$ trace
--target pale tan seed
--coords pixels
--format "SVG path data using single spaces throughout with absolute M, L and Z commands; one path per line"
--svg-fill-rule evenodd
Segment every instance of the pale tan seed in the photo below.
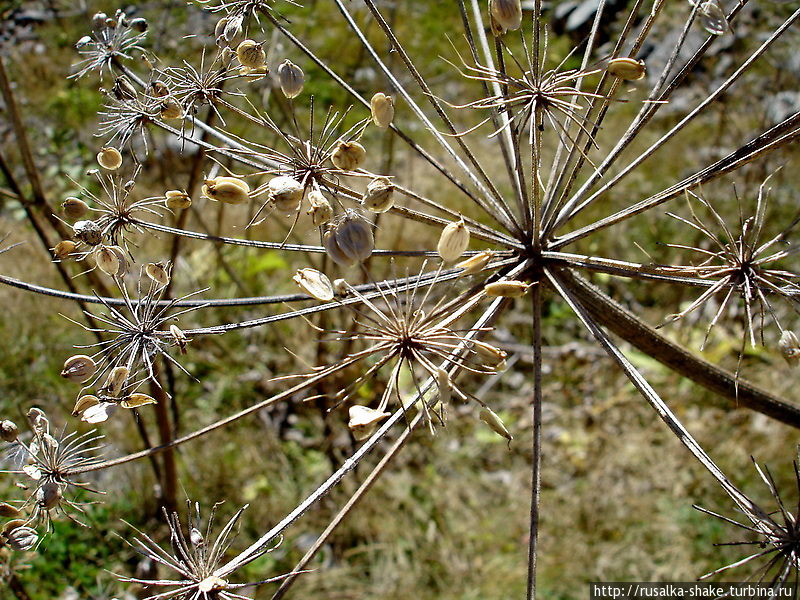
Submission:
M 259 43 L 253 40 L 247 39 L 240 42 L 236 49 L 236 54 L 239 61 L 242 66 L 250 68 L 258 68 L 263 67 L 266 62 L 266 53 L 263 47 L 263 43 Z
M 172 120 L 183 118 L 183 110 L 179 101 L 171 97 L 166 97 L 160 105 L 160 115 L 162 119 Z
M 168 285 L 170 281 L 170 276 L 168 270 L 163 265 L 156 263 L 148 263 L 145 267 L 145 272 L 151 280 L 162 286 Z
M 382 213 L 391 209 L 394 204 L 394 186 L 385 178 L 378 178 L 370 181 L 362 198 L 362 205 L 370 211 L 376 213 Z
M 495 412 L 488 408 L 483 408 L 480 412 L 480 419 L 484 422 L 496 433 L 510 442 L 513 438 L 502 420 Z
M 331 155 L 331 160 L 336 168 L 347 171 L 353 171 L 361 167 L 366 157 L 367 152 L 363 145 L 355 141 L 348 142 L 340 141 L 334 150 Z
M 800 342 L 794 332 L 789 330 L 784 330 L 779 341 L 779 348 L 788 365 L 794 367 L 800 362 Z
M 487 296 L 498 297 L 518 298 L 524 295 L 530 287 L 529 283 L 522 281 L 508 280 L 490 283 L 483 287 Z
M 167 208 L 174 211 L 188 209 L 192 204 L 191 198 L 185 191 L 177 190 L 170 190 L 165 193 L 165 204 Z
M 521 0 L 489 0 L 489 10 L 492 18 L 504 31 L 517 30 L 521 27 L 522 19 L 522 11 Z
M 645 77 L 646 73 L 646 67 L 644 61 L 626 57 L 611 59 L 607 69 L 608 73 L 620 79 L 631 81 L 639 80 Z
M 102 241 L 102 231 L 100 227 L 96 222 L 89 220 L 77 221 L 73 226 L 74 237 L 90 246 L 98 246 Z
M 97 155 L 97 161 L 100 166 L 108 170 L 117 170 L 122 164 L 122 156 L 119 150 L 113 147 L 103 147 Z
M 61 207 L 64 213 L 67 218 L 73 220 L 82 218 L 89 211 L 89 207 L 87 203 L 80 199 L 75 197 L 68 197 L 62 202 Z
M 109 247 L 100 245 L 100 246 L 95 247 L 93 254 L 97 267 L 104 273 L 110 276 L 115 276 L 119 273 L 121 264 L 117 254 Z
M 357 441 L 361 441 L 372 435 L 377 428 L 379 423 L 390 415 L 389 413 L 380 411 L 364 406 L 358 405 L 350 406 L 349 413 L 350 419 L 348 423 L 348 427 Z
M 135 393 L 125 397 L 120 403 L 120 406 L 127 409 L 132 409 L 151 404 L 157 403 L 157 401 L 149 395 L 141 393 Z
M 99 404 L 100 400 L 96 396 L 92 395 L 84 395 L 77 399 L 72 412 L 72 416 L 78 417 L 83 415 L 86 410 L 90 408 Z
M 372 119 L 375 125 L 381 129 L 387 129 L 391 124 L 394 118 L 395 112 L 394 101 L 392 97 L 378 91 L 372 98 L 370 103 Z
M 333 217 L 333 209 L 330 203 L 319 190 L 312 190 L 308 195 L 308 199 L 310 207 L 306 213 L 311 217 L 312 221 L 315 226 L 320 226 L 330 221 Z
M 113 397 L 118 397 L 121 393 L 130 373 L 129 369 L 124 366 L 118 366 L 110 371 L 104 384 L 101 389 L 106 394 Z
M 53 249 L 53 253 L 55 258 L 59 260 L 63 260 L 67 258 L 75 251 L 76 247 L 76 243 L 70 240 L 63 240 L 57 244 Z
M 469 244 L 470 237 L 470 233 L 462 218 L 460 221 L 448 224 L 443 230 L 438 243 L 437 248 L 438 253 L 445 262 L 451 262 L 457 260 L 466 250 Z
M 90 357 L 86 355 L 75 355 L 66 359 L 61 372 L 61 376 L 71 381 L 78 383 L 83 383 L 89 380 L 96 372 L 97 366 L 94 360 Z
M 326 275 L 314 269 L 309 268 L 305 268 L 297 271 L 293 279 L 300 288 L 311 296 L 321 301 L 331 301 L 334 297 L 334 290 L 330 281 Z
M 302 184 L 293 178 L 288 176 L 279 176 L 271 179 L 268 184 L 268 197 L 278 211 L 285 214 L 295 213 L 298 210 L 302 201 L 304 193 L 304 188 Z
M 456 268 L 464 269 L 460 276 L 473 275 L 483 270 L 487 266 L 494 256 L 494 252 L 490 251 L 483 251 L 456 264 Z
M 230 204 L 241 204 L 249 201 L 249 186 L 242 180 L 231 177 L 217 177 L 219 178 L 206 180 L 201 190 L 203 195 L 212 200 Z
M 286 58 L 280 65 L 277 70 L 278 74 L 279 82 L 282 91 L 285 96 L 290 99 L 297 97 L 302 91 L 304 86 L 305 78 L 303 70 Z

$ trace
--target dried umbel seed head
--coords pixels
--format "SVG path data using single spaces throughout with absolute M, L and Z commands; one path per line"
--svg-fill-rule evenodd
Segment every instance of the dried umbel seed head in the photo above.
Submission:
M 359 143 L 355 141 L 346 142 L 341 140 L 331 155 L 331 160 L 336 168 L 347 171 L 352 171 L 358 169 L 363 163 L 366 157 L 366 149 Z
M 779 341 L 779 347 L 784 358 L 789 366 L 796 366 L 800 360 L 800 342 L 794 332 L 789 330 L 784 330 Z
M 38 533 L 33 529 L 26 526 L 17 526 L 10 530 L 11 531 L 4 532 L 4 536 L 9 546 L 13 549 L 19 551 L 27 551 L 34 547 L 38 541 Z
M 494 22 L 502 31 L 517 30 L 521 27 L 522 19 L 522 11 L 521 0 L 489 0 L 489 9 L 491 18 Z
M 361 441 L 367 438 L 376 430 L 379 423 L 390 415 L 389 413 L 376 410 L 365 406 L 356 405 L 350 407 L 348 427 L 357 441 Z
M 305 75 L 301 68 L 286 58 L 279 66 L 277 70 L 278 74 L 279 82 L 282 91 L 285 96 L 290 99 L 297 97 L 303 90 L 305 79 Z
M 75 355 L 68 358 L 65 362 L 61 372 L 61 376 L 71 381 L 78 383 L 83 383 L 89 380 L 95 373 L 97 369 L 95 361 L 90 357 L 86 355 Z
M 514 439 L 508 430 L 500 417 L 495 412 L 488 408 L 483 408 L 480 412 L 480 419 L 484 422 L 496 433 L 510 442 Z
M 483 270 L 489 263 L 495 254 L 491 251 L 483 251 L 457 263 L 456 267 L 464 270 L 460 275 L 462 276 L 475 274 Z
M 93 221 L 89 220 L 77 221 L 73 226 L 74 237 L 90 246 L 98 246 L 102 241 L 102 231 L 100 226 Z
M 161 104 L 160 111 L 160 115 L 162 119 L 179 119 L 183 117 L 183 110 L 178 100 L 172 97 L 166 97 Z
M 191 197 L 184 191 L 178 190 L 170 190 L 165 193 L 165 206 L 171 210 L 183 210 L 189 208 L 192 203 Z
M 202 188 L 202 194 L 212 200 L 218 201 L 230 204 L 241 204 L 248 201 L 250 189 L 248 184 L 244 180 L 234 177 L 223 176 L 212 179 L 206 180 Z
M 92 395 L 83 395 L 77 400 L 75 405 L 71 414 L 76 417 L 81 416 L 90 408 L 99 404 L 100 404 L 100 400 L 96 396 Z
M 104 273 L 112 277 L 120 274 L 122 264 L 118 254 L 111 247 L 99 245 L 95 247 L 93 254 L 97 267 Z
M 625 57 L 611 59 L 607 69 L 608 73 L 616 77 L 624 80 L 633 81 L 639 80 L 645 77 L 646 73 L 646 67 L 644 61 Z
M 259 43 L 249 39 L 246 39 L 239 44 L 236 49 L 236 54 L 239 61 L 242 66 L 252 68 L 256 68 L 263 67 L 266 62 L 266 53 L 263 47 L 263 43 Z
M 305 268 L 297 271 L 293 279 L 301 289 L 313 297 L 321 301 L 331 301 L 334 297 L 334 290 L 330 281 L 326 275 L 314 269 L 309 268 Z
M 466 250 L 469 244 L 470 237 L 470 233 L 462 218 L 460 221 L 451 223 L 446 226 L 442 232 L 437 247 L 437 251 L 441 258 L 446 262 L 451 262 L 457 260 Z
M 150 95 L 156 98 L 164 98 L 168 96 L 170 92 L 168 86 L 164 82 L 160 81 L 154 81 L 149 84 L 148 89 Z
M 189 341 L 184 332 L 180 328 L 173 324 L 170 324 L 169 331 L 174 343 L 179 347 L 181 354 L 186 354 L 187 350 L 187 345 Z
M 16 424 L 12 421 L 8 420 L 0 421 L 0 439 L 6 442 L 16 442 L 18 435 L 18 428 Z
M 319 190 L 312 190 L 308 195 L 308 199 L 310 207 L 306 212 L 312 219 L 314 226 L 320 226 L 330 221 L 333 217 L 333 209 L 330 203 Z
M 371 99 L 370 103 L 372 119 L 375 125 L 381 129 L 387 129 L 391 124 L 395 115 L 394 101 L 392 97 L 378 91 Z
M 484 286 L 484 291 L 488 296 L 497 297 L 502 297 L 515 298 L 523 296 L 532 285 L 523 281 L 511 280 L 506 280 L 490 283 Z
M 106 379 L 106 380 L 101 389 L 103 393 L 113 397 L 117 397 L 121 394 L 130 373 L 130 370 L 124 366 L 117 366 L 111 370 Z
M 67 218 L 73 220 L 82 218 L 89 210 L 88 204 L 79 198 L 73 197 L 67 197 L 61 205 L 62 210 Z
M 60 485 L 54 481 L 47 481 L 36 490 L 36 501 L 38 506 L 43 509 L 48 510 L 55 508 L 60 502 L 63 496 L 63 491 Z
M 74 252 L 76 248 L 76 243 L 70 240 L 63 240 L 57 244 L 53 249 L 53 254 L 56 259 L 61 260 L 68 258 L 70 254 Z
M 340 221 L 334 224 L 323 236 L 323 244 L 329 256 L 338 264 L 345 266 L 350 266 L 367 258 L 371 255 L 374 248 L 374 239 L 370 224 L 355 211 L 348 210 Z
M 377 178 L 370 182 L 362 198 L 362 205 L 371 212 L 380 213 L 386 212 L 392 208 L 394 204 L 394 186 L 385 178 Z
M 97 161 L 100 166 L 108 170 L 117 170 L 122 164 L 122 155 L 115 147 L 103 147 L 97 155 Z
M 304 188 L 302 184 L 293 178 L 288 176 L 279 176 L 271 179 L 268 184 L 268 197 L 278 211 L 288 214 L 296 212 L 299 208 L 303 198 L 304 192 Z
M 158 402 L 149 395 L 141 393 L 135 393 L 125 397 L 119 404 L 124 408 L 129 409 L 138 408 L 146 405 L 155 404 Z
M 145 267 L 145 272 L 150 279 L 161 286 L 165 286 L 169 284 L 170 276 L 167 269 L 164 265 L 157 263 L 148 263 Z

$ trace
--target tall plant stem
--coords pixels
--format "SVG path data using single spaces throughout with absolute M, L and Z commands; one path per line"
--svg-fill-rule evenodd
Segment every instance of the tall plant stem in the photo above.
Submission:
M 168 410 L 169 399 L 160 381 L 160 373 L 158 361 L 153 363 L 153 373 L 155 380 L 151 381 L 150 388 L 156 402 L 154 409 L 159 436 L 160 445 L 165 447 L 161 460 L 163 467 L 161 475 L 161 506 L 169 513 L 175 512 L 178 507 L 177 501 L 178 485 L 177 469 L 175 459 L 175 448 L 170 445 L 173 440 L 173 433 Z
M 541 426 L 542 404 L 542 366 L 541 359 L 542 337 L 542 302 L 541 285 L 537 284 L 532 287 L 533 339 L 533 378 L 534 386 L 532 402 L 532 429 L 533 433 L 532 452 L 532 471 L 528 566 L 527 595 L 528 600 L 533 600 L 536 596 L 536 570 L 538 543 L 540 501 L 541 493 L 541 467 L 542 435 Z

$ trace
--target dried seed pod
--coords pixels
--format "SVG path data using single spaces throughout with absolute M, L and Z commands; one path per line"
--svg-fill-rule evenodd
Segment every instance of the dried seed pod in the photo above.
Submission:
M 192 203 L 191 197 L 184 191 L 176 190 L 170 190 L 165 193 L 165 206 L 171 210 L 182 210 L 190 207 Z
M 93 221 L 89 220 L 77 221 L 73 226 L 73 233 L 76 238 L 90 246 L 98 246 L 102 241 L 102 231 L 99 225 Z
M 380 411 L 364 406 L 358 405 L 350 406 L 349 413 L 350 419 L 348 423 L 348 427 L 353 434 L 356 441 L 362 441 L 371 435 L 377 429 L 378 423 L 391 415 L 389 413 Z
M 214 30 L 214 34 L 215 38 L 220 38 L 224 36 L 224 33 L 230 19 L 226 16 L 219 19 L 216 24 Z
M 267 65 L 263 65 L 255 68 L 245 67 L 240 67 L 240 75 L 245 78 L 249 81 L 257 81 L 263 78 L 270 73 Z
M 489 408 L 484 408 L 479 412 L 480 419 L 484 422 L 496 433 L 510 442 L 514 439 L 508 430 L 500 417 Z
M 308 199 L 310 207 L 306 213 L 311 216 L 314 226 L 320 226 L 330 221 L 333 217 L 333 209 L 330 203 L 319 190 L 312 190 L 308 195 Z
M 134 393 L 124 398 L 120 403 L 123 408 L 130 409 L 136 408 L 147 405 L 157 403 L 157 401 L 149 395 L 141 393 Z
M 531 285 L 527 282 L 514 280 L 506 280 L 490 283 L 484 286 L 484 291 L 488 296 L 497 297 L 502 297 L 515 298 L 523 296 L 527 292 Z
M 359 142 L 353 141 L 348 142 L 340 141 L 334 150 L 331 155 L 331 160 L 336 168 L 347 171 L 353 171 L 359 168 L 363 163 L 366 157 L 366 149 Z
M 240 42 L 236 49 L 236 54 L 239 61 L 242 66 L 250 68 L 259 68 L 264 66 L 266 62 L 266 53 L 263 47 L 263 43 L 259 43 L 249 39 Z
M 228 585 L 227 581 L 217 576 L 212 575 L 199 582 L 197 591 L 205 596 L 210 596 L 214 592 L 218 592 L 225 589 Z
M 119 150 L 113 147 L 103 147 L 97 155 L 97 161 L 100 166 L 108 170 L 116 170 L 122 165 L 122 156 Z
M 486 250 L 474 255 L 456 264 L 456 267 L 464 270 L 459 276 L 472 275 L 481 271 L 485 268 L 494 256 L 494 252 Z
M 169 284 L 170 278 L 169 272 L 164 265 L 157 263 L 148 263 L 145 267 L 145 272 L 150 279 L 160 285 L 165 286 Z
M 124 101 L 137 99 L 137 90 L 126 76 L 123 75 L 116 78 L 112 87 L 111 92 L 117 100 Z
M 73 220 L 82 218 L 89 210 L 88 204 L 79 198 L 73 197 L 67 197 L 61 205 L 62 210 L 67 218 Z
M 75 45 L 75 48 L 79 50 L 83 48 L 92 43 L 93 40 L 91 36 L 87 35 L 85 35 L 78 40 Z
M 378 91 L 371 99 L 370 103 L 372 119 L 375 125 L 381 129 L 387 129 L 391 124 L 395 115 L 394 101 L 392 97 Z
M 228 17 L 223 31 L 222 36 L 229 46 L 232 46 L 237 44 L 243 34 L 243 25 L 244 15 L 240 14 L 239 15 Z
M 65 362 L 61 372 L 61 376 L 71 381 L 78 383 L 84 383 L 90 379 L 96 373 L 97 366 L 94 360 L 90 357 L 86 355 L 75 355 L 68 358 Z
M 355 211 L 348 210 L 343 217 L 328 230 L 323 237 L 323 243 L 329 256 L 338 264 L 346 267 L 362 261 L 370 256 L 374 247 L 374 239 L 370 224 Z
M 93 254 L 97 267 L 104 273 L 112 277 L 118 275 L 120 271 L 121 263 L 117 253 L 110 247 L 99 245 L 94 248 Z
M 350 289 L 345 279 L 340 278 L 334 280 L 333 285 L 334 293 L 338 296 L 345 296 L 350 293 Z
M 204 545 L 204 538 L 201 532 L 197 528 L 193 527 L 190 532 L 190 537 L 189 535 L 190 543 L 195 547 L 200 547 Z
M 20 516 L 22 513 L 17 509 L 11 505 L 6 503 L 0 503 L 0 517 L 5 518 L 11 518 Z
M 149 25 L 146 19 L 139 17 L 133 19 L 129 21 L 128 26 L 132 29 L 138 32 L 143 33 L 148 29 Z
M 175 325 L 171 324 L 169 328 L 170 334 L 173 339 L 174 343 L 179 347 L 181 354 L 186 354 L 187 348 L 188 339 L 183 331 Z
M 43 410 L 33 407 L 27 411 L 26 417 L 32 430 L 38 434 L 42 434 L 49 431 L 49 422 Z
M 466 250 L 469 244 L 470 237 L 470 233 L 462 218 L 460 221 L 448 224 L 443 230 L 438 243 L 437 248 L 438 253 L 445 262 L 451 262 L 457 260 Z
M 170 92 L 168 86 L 164 82 L 156 80 L 151 82 L 148 87 L 150 95 L 156 98 L 163 98 L 168 97 Z
M 53 253 L 55 258 L 59 260 L 63 260 L 67 258 L 71 254 L 75 251 L 76 247 L 76 243 L 70 240 L 63 240 L 57 244 L 53 249 Z
M 99 404 L 100 400 L 96 396 L 92 395 L 83 395 L 77 400 L 75 405 L 71 414 L 76 417 L 81 416 L 90 408 Z
M 489 10 L 492 20 L 504 31 L 517 30 L 521 27 L 522 19 L 522 11 L 521 0 L 489 0 Z
M 610 60 L 607 69 L 608 73 L 616 77 L 624 80 L 633 81 L 639 80 L 645 77 L 646 73 L 646 67 L 644 61 L 632 58 L 625 57 L 621 57 Z
M 394 204 L 394 186 L 385 178 L 376 178 L 369 183 L 365 192 L 362 198 L 362 205 L 371 212 L 378 213 L 382 213 L 391 209 Z
M 118 366 L 110 371 L 104 384 L 101 389 L 102 392 L 113 397 L 118 397 L 121 393 L 130 373 L 129 369 L 124 366 Z
M 206 180 L 202 190 L 202 194 L 212 200 L 218 201 L 230 204 L 240 204 L 249 201 L 249 186 L 243 180 L 233 177 L 218 177 L 215 179 Z
M 334 290 L 330 281 L 326 275 L 314 269 L 309 268 L 305 268 L 297 271 L 293 279 L 300 288 L 311 296 L 321 301 L 327 302 L 334 298 Z
M 115 402 L 100 402 L 84 409 L 81 416 L 81 421 L 91 424 L 96 424 L 104 422 L 117 410 L 118 406 Z
M 160 115 L 162 119 L 179 119 L 183 117 L 183 110 L 181 105 L 178 100 L 172 97 L 166 97 L 161 104 L 160 109 Z
M 507 356 L 506 352 L 486 342 L 474 341 L 472 348 L 475 352 L 482 365 L 491 369 L 498 370 L 504 370 L 499 367 L 504 367 Z
M 283 93 L 287 98 L 291 99 L 297 97 L 302 91 L 304 86 L 305 76 L 301 68 L 286 58 L 279 66 L 277 70 L 280 86 Z
M 296 212 L 299 208 L 303 198 L 304 192 L 304 188 L 302 184 L 293 178 L 288 176 L 279 176 L 271 179 L 268 185 L 268 195 L 269 199 L 274 205 L 278 211 L 286 214 Z
M 38 541 L 38 533 L 33 529 L 26 526 L 18 526 L 4 534 L 9 546 L 13 549 L 19 551 L 27 551 L 34 547 Z
M 92 25 L 93 29 L 98 30 L 105 28 L 108 17 L 106 13 L 102 12 L 96 12 L 92 17 Z
M 42 473 L 38 466 L 32 465 L 27 465 L 22 468 L 23 472 L 30 477 L 33 481 L 38 481 L 42 478 Z
M 36 501 L 38 506 L 43 509 L 48 510 L 55 508 L 60 502 L 63 496 L 63 492 L 61 487 L 56 481 L 47 481 L 36 490 Z
M 6 442 L 15 442 L 18 437 L 18 428 L 16 424 L 12 421 L 8 420 L 0 421 L 0 439 Z
M 709 33 L 719 36 L 724 34 L 731 29 L 724 11 L 719 4 L 718 0 L 706 0 L 701 3 L 697 13 L 699 21 L 704 29 Z
M 784 358 L 789 366 L 796 366 L 800 360 L 800 342 L 794 332 L 789 330 L 784 330 L 779 341 L 779 347 Z

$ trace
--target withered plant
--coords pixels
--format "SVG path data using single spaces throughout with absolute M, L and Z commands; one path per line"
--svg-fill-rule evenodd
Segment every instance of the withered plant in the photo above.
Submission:
M 799 217 L 784 223 L 769 218 L 768 199 L 783 150 L 800 137 L 800 111 L 748 115 L 747 125 L 711 134 L 720 104 L 751 107 L 792 86 L 776 78 L 775 89 L 763 89 L 760 75 L 796 48 L 799 11 L 789 3 L 746 0 L 631 0 L 621 11 L 600 0 L 584 36 L 561 53 L 541 0 L 455 0 L 448 3 L 462 28 L 448 36 L 451 53 L 436 61 L 412 53 L 393 22 L 415 18 L 417 3 L 331 0 L 340 22 L 316 22 L 315 8 L 284 0 L 197 0 L 184 10 L 205 10 L 208 28 L 185 40 L 199 50 L 192 59 L 156 56 L 148 45 L 146 20 L 123 13 L 93 15 L 91 33 L 76 44 L 83 57 L 72 76 L 86 86 L 103 86 L 108 99 L 98 118 L 99 191 L 67 200 L 60 211 L 48 204 L 6 71 L 0 61 L 0 87 L 31 188 L 31 199 L 9 169 L 3 170 L 70 289 L 58 290 L 2 276 L 3 284 L 81 304 L 82 353 L 65 358 L 63 376 L 77 384 L 75 419 L 102 424 L 118 406 L 156 413 L 159 442 L 131 455 L 98 459 L 82 456 L 98 438 L 90 434 L 54 438 L 40 426 L 33 442 L 22 442 L 13 421 L 3 421 L 3 434 L 24 472 L 38 481 L 30 498 L 7 506 L 16 517 L 0 542 L 17 548 L 46 547 L 34 529 L 55 507 L 72 508 L 62 490 L 88 474 L 147 457 L 157 469 L 172 551 L 140 531 L 137 539 L 147 557 L 179 574 L 122 578 L 150 588 L 151 598 L 241 598 L 230 575 L 260 557 L 370 453 L 384 454 L 291 573 L 264 573 L 261 582 L 282 581 L 272 598 L 283 597 L 329 537 L 419 428 L 447 436 L 454 405 L 472 407 L 474 416 L 511 443 L 515 433 L 500 417 L 501 408 L 479 396 L 477 381 L 515 368 L 492 331 L 512 310 L 529 316 L 517 339 L 529 344 L 534 366 L 522 373 L 531 382 L 531 498 L 527 598 L 536 598 L 541 496 L 544 307 L 561 303 L 626 376 L 657 416 L 730 497 L 743 516 L 735 524 L 759 536 L 760 550 L 740 563 L 764 557 L 781 582 L 797 578 L 796 513 L 784 508 L 769 473 L 759 471 L 781 507 L 778 521 L 742 493 L 673 413 L 668 390 L 658 392 L 630 357 L 634 348 L 730 401 L 792 426 L 800 426 L 800 408 L 676 344 L 655 327 L 705 312 L 708 331 L 732 317 L 729 327 L 741 333 L 741 350 L 764 344 L 793 364 L 800 360 L 800 344 L 792 330 L 799 290 L 792 241 Z M 177 516 L 179 477 L 173 449 L 272 405 L 304 401 L 349 425 L 357 443 L 351 455 L 299 504 L 237 554 L 228 547 L 239 511 L 213 542 L 193 524 L 185 532 Z M 204 338 L 279 324 L 295 331 L 297 363 L 295 371 L 274 378 L 281 391 L 180 437 L 172 429 L 176 415 L 195 398 L 177 396 L 165 381 L 193 371 L 180 358 Z M 661 321 L 651 324 L 589 281 L 597 273 L 624 281 L 686 289 L 693 300 L 677 307 L 663 294 Z M 252 254 L 268 250 L 285 256 L 290 269 L 273 276 L 279 288 L 297 282 L 297 293 L 249 297 L 224 249 L 237 246 Z M 315 50 L 314 29 L 335 27 L 360 44 L 379 77 L 355 82 L 343 76 L 345 66 Z M 243 294 L 220 299 L 207 290 L 174 293 L 195 278 L 183 256 L 205 241 Z M 170 142 L 190 166 L 186 187 L 141 194 L 157 148 Z M 684 231 L 645 249 L 629 235 L 629 222 L 672 220 Z M 257 307 L 265 316 L 192 328 L 199 311 L 239 306 Z M 435 188 L 423 185 L 387 154 L 401 145 L 435 178 Z M 308 73 L 331 80 L 347 99 L 342 106 L 314 97 Z M 628 255 L 604 255 L 595 241 L 610 236 Z M 685 147 L 699 144 L 705 151 L 703 163 L 681 160 Z M 150 235 L 172 241 L 168 254 L 152 256 Z M 459 85 L 434 85 L 432 62 Z M 232 235 L 220 225 L 223 217 L 239 227 Z M 200 522 L 196 505 L 187 519 Z

